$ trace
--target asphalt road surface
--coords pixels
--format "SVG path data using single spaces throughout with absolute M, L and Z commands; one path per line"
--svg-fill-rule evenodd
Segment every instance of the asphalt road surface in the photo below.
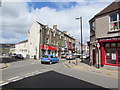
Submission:
M 10 63 L 10 66 L 2 71 L 2 80 L 0 81 L 0 85 L 1 85 L 3 89 L 8 89 L 25 88 L 97 88 L 97 89 L 99 88 L 103 90 L 103 89 L 110 88 L 117 88 L 118 86 L 118 82 L 117 78 L 109 77 L 93 73 L 86 72 L 82 71 L 79 71 L 71 68 L 65 67 L 63 63 L 67 61 L 66 60 L 62 60 L 58 63 L 55 63 L 51 65 L 47 64 L 41 64 L 40 61 L 30 60 L 25 60 L 21 61 L 15 62 Z

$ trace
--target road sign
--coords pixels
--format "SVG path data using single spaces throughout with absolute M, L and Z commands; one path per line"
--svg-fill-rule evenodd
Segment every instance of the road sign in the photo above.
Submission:
M 96 48 L 100 48 L 100 44 L 98 42 L 96 46 L 98 47 Z

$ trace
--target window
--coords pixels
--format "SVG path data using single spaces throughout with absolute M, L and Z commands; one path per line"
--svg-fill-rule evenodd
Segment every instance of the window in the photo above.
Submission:
M 117 46 L 120 47 L 120 43 L 119 42 Z
M 116 43 L 111 43 L 111 47 L 116 47 Z
M 46 55 L 41 56 L 44 58 L 48 58 L 48 56 Z
M 116 31 L 120 30 L 120 13 L 117 13 L 110 16 L 110 31 Z
M 106 49 L 106 63 L 113 64 L 117 64 L 116 61 L 116 57 L 117 59 L 116 54 L 116 49 Z
M 54 40 L 54 46 L 56 42 Z
M 47 44 L 49 44 L 49 38 L 47 38 Z
M 104 47 L 110 47 L 110 44 L 108 43 L 104 45 L 106 46 Z
M 94 30 L 95 30 L 95 22 L 92 22 L 91 25 L 91 29 Z
M 49 35 L 49 29 L 47 32 L 47 35 Z

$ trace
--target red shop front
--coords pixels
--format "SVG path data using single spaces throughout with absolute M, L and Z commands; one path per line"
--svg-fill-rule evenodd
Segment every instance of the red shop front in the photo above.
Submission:
M 58 48 L 54 46 L 50 46 L 42 44 L 40 45 L 40 49 L 45 50 L 58 50 Z
M 101 64 L 104 65 L 119 66 L 120 66 L 120 38 L 116 38 L 118 39 L 109 39 L 99 40 L 99 41 L 101 48 Z

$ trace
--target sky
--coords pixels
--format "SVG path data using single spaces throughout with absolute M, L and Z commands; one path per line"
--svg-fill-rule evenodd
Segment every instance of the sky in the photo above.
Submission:
M 37 21 L 45 25 L 47 25 L 51 28 L 54 26 L 52 25 L 57 25 L 58 29 L 62 31 L 66 31 L 72 36 L 80 41 L 80 25 L 79 20 L 77 20 L 74 18 L 82 17 L 83 25 L 82 24 L 83 30 L 83 42 L 85 45 L 88 40 L 89 42 L 90 31 L 89 24 L 89 20 L 95 15 L 110 4 L 115 0 L 112 0 L 90 0 L 92 1 L 88 0 L 61 0 L 61 2 L 57 0 L 53 1 L 54 0 L 45 0 L 47 1 L 39 0 L 41 1 L 35 0 L 36 1 L 30 0 L 17 0 L 20 2 L 16 2 L 15 0 L 12 0 L 12 2 L 8 1 L 2 2 L 2 7 L 0 11 L 0 19 L 2 19 L 2 21 L 0 24 L 1 28 L 0 29 L 0 34 L 1 38 L 0 39 L 0 43 L 17 43 L 24 40 L 28 39 L 28 31 L 31 27 L 33 22 L 35 22 Z

